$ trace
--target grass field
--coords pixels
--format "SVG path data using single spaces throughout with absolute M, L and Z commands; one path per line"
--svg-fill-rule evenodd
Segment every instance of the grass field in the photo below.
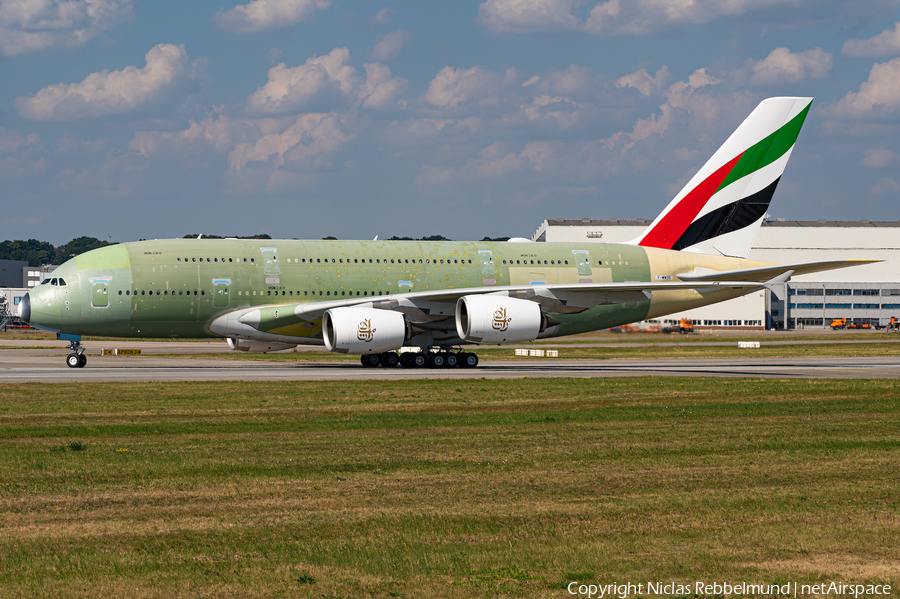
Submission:
M 476 381 L 0 385 L 0 597 L 567 597 L 568 582 L 741 581 L 767 583 L 832 581 L 900 583 L 900 383 L 892 381 L 632 378 Z

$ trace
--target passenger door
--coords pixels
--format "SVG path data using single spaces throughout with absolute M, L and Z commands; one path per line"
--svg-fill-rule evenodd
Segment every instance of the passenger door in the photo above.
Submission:
M 491 251 L 487 250 L 478 250 L 478 254 L 481 262 L 482 280 L 483 285 L 496 285 L 496 270 Z

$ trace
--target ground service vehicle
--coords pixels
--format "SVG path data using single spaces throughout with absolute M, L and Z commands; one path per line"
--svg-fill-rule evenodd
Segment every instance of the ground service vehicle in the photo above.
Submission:
M 680 319 L 679 328 L 679 332 L 683 334 L 689 334 L 693 332 L 693 323 L 691 319 Z
M 831 326 L 832 330 L 845 329 L 847 328 L 847 318 L 837 318 L 832 321 Z

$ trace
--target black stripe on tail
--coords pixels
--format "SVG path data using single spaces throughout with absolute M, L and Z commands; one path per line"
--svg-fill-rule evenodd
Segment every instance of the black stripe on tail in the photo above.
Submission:
M 692 222 L 671 248 L 674 250 L 680 250 L 719 236 L 742 229 L 753 224 L 766 213 L 780 177 L 767 187 L 749 196 L 714 210 Z

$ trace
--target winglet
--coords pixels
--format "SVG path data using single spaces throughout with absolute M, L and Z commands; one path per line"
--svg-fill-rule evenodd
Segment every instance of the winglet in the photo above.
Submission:
M 763 286 L 776 296 L 785 301 L 787 297 L 787 289 L 786 284 L 795 271 L 793 270 L 789 270 L 763 284 Z

